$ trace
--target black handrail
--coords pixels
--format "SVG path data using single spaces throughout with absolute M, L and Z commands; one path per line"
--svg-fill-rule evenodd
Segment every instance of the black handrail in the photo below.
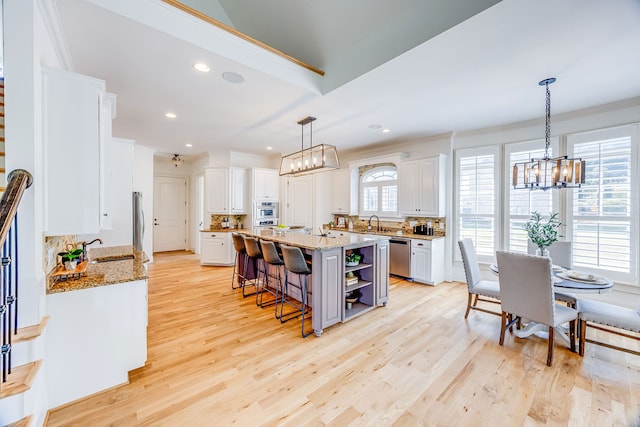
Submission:
M 1 265 L 0 270 L 0 334 L 2 362 L 1 364 L 2 382 L 7 382 L 7 376 L 11 373 L 11 355 L 12 335 L 17 334 L 18 324 L 18 266 L 17 262 L 18 254 L 18 232 L 17 210 L 25 189 L 31 186 L 33 179 L 29 172 L 18 168 L 8 175 L 8 185 L 0 201 L 0 244 L 2 248 L 0 256 Z

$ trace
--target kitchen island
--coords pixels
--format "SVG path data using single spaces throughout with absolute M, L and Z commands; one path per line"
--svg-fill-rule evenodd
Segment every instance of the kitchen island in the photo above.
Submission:
M 317 236 L 300 233 L 287 233 L 281 236 L 275 235 L 270 230 L 257 234 L 244 233 L 261 239 L 301 248 L 304 254 L 311 260 L 312 270 L 310 282 L 312 313 L 312 324 L 315 335 L 319 337 L 325 328 L 340 322 L 344 322 L 363 314 L 377 307 L 386 305 L 389 297 L 389 240 L 388 236 L 370 235 L 355 235 L 340 237 L 329 237 Z M 345 254 L 354 252 L 359 253 L 362 258 L 358 265 L 346 267 L 345 262 Z M 346 274 L 353 277 L 348 280 Z

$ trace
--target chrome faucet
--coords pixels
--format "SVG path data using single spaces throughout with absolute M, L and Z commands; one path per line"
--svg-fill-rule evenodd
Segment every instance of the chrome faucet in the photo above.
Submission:
M 372 218 L 375 217 L 377 221 L 377 231 L 381 231 L 380 222 L 380 220 L 378 216 L 376 215 L 371 215 L 368 221 L 368 230 L 370 230 L 372 229 L 371 222 Z

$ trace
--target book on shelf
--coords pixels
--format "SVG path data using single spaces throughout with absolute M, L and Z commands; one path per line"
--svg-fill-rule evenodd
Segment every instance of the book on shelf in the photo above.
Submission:
M 358 283 L 359 278 L 356 276 L 352 276 L 354 277 L 347 277 L 346 280 L 346 285 L 349 286 L 353 285 Z

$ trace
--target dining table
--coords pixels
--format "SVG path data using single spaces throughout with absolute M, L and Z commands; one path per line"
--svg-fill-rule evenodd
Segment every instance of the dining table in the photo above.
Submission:
M 613 281 L 603 276 L 596 275 L 576 269 L 567 269 L 553 264 L 552 271 L 552 280 L 554 284 L 554 290 L 562 292 L 600 294 L 610 292 L 613 287 Z M 548 338 L 548 326 L 537 322 L 528 322 L 524 329 L 514 330 L 514 335 L 519 338 L 525 338 L 534 334 L 543 338 Z M 570 339 L 567 333 L 569 328 L 561 327 L 555 328 L 559 333 L 555 334 L 568 344 L 570 344 Z M 491 271 L 499 277 L 499 272 L 498 265 L 494 263 L 489 266 Z

